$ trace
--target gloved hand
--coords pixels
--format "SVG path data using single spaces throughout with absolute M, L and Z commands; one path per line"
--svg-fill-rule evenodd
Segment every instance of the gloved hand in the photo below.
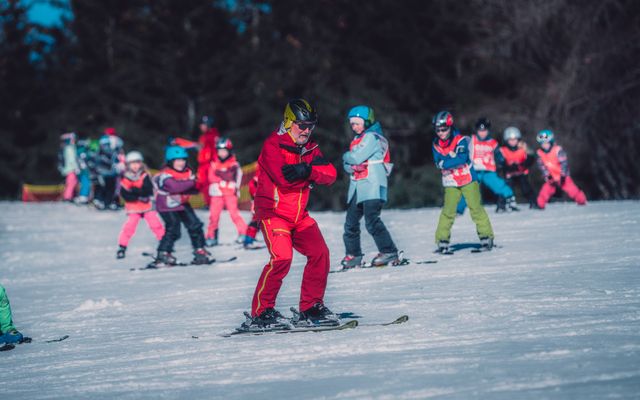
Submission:
M 282 167 L 282 172 L 285 178 L 289 182 L 293 182 L 293 181 L 306 179 L 310 176 L 312 168 L 309 164 L 305 163 L 299 163 L 297 164 L 288 164 Z
M 361 172 L 365 171 L 367 167 L 366 166 L 365 164 L 360 164 L 358 165 L 352 165 L 351 167 L 354 172 Z
M 222 191 L 221 193 L 220 187 L 218 183 L 211 183 L 209 187 L 209 195 L 212 196 L 222 196 Z

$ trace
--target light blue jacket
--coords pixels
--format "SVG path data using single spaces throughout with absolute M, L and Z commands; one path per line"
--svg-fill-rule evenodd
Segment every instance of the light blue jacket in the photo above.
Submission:
M 387 166 L 383 163 L 384 157 L 388 149 L 388 142 L 384 135 L 380 124 L 376 122 L 363 133 L 362 140 L 349 151 L 343 154 L 343 165 L 344 169 L 350 176 L 350 183 L 347 200 L 348 204 L 355 194 L 358 203 L 368 200 L 374 200 L 378 199 L 387 202 Z M 368 176 L 363 179 L 355 180 L 352 166 L 362 164 L 368 161 Z M 362 136 L 356 136 L 357 139 Z

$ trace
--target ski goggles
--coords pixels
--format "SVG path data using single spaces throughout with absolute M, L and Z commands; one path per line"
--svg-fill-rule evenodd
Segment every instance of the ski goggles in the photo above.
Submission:
M 301 123 L 296 122 L 296 124 L 301 131 L 307 130 L 308 128 L 311 132 L 312 131 L 315 129 L 316 125 L 315 123 L 305 123 L 299 122 Z
M 436 132 L 446 132 L 450 130 L 450 127 L 438 127 L 437 129 L 436 127 Z

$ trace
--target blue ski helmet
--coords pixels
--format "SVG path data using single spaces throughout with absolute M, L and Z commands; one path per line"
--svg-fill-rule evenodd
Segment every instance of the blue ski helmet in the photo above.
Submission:
M 165 154 L 165 158 L 166 162 L 168 162 L 177 159 L 186 159 L 188 158 L 188 154 L 186 150 L 182 147 L 178 146 L 168 146 L 166 149 Z
M 536 139 L 539 144 L 548 143 L 553 143 L 554 141 L 554 134 L 551 130 L 547 129 L 543 130 L 541 130 L 537 135 Z
M 354 117 L 358 117 L 364 119 L 365 128 L 368 128 L 375 123 L 374 111 L 371 107 L 364 105 L 359 105 L 350 109 L 348 113 L 348 119 Z

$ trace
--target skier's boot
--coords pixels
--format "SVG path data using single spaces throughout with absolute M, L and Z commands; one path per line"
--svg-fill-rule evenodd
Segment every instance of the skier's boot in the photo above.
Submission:
M 496 204 L 496 213 L 507 212 L 506 205 L 507 200 L 503 197 L 498 197 Z
M 390 265 L 397 265 L 400 261 L 399 257 L 397 252 L 390 253 L 379 253 L 371 262 L 372 266 L 380 267 Z
M 19 331 L 14 328 L 10 330 L 3 334 L 0 334 L 0 343 L 6 343 L 10 344 L 21 343 L 24 339 L 23 335 Z
M 438 247 L 437 248 L 436 253 L 445 254 L 453 254 L 449 247 L 450 244 L 449 241 L 444 240 L 440 240 L 438 243 Z
M 347 255 L 342 259 L 341 264 L 344 270 L 345 269 L 350 269 L 358 267 L 360 267 L 362 264 L 363 255 L 356 256 L 352 255 Z
M 506 199 L 506 206 L 509 211 L 520 211 L 520 209 L 518 208 L 515 196 L 512 196 Z
M 121 259 L 125 258 L 126 252 L 127 247 L 125 246 L 120 245 L 118 250 L 117 251 L 117 256 L 116 254 L 117 259 Z
M 210 253 L 208 252 L 203 248 L 199 248 L 195 250 L 194 249 L 193 255 L 194 253 L 194 258 L 191 263 L 195 265 L 209 264 L 212 262 L 209 258 Z
M 89 201 L 87 196 L 76 196 L 78 197 L 74 198 L 74 203 L 77 205 L 84 205 L 88 204 Z
M 541 209 L 538 205 L 536 200 L 534 199 L 535 200 L 531 200 L 529 204 L 529 208 L 533 210 L 541 210 Z
M 238 330 L 247 332 L 254 331 L 259 332 L 267 330 L 272 330 L 283 329 L 281 330 L 291 329 L 290 321 L 279 312 L 273 308 L 268 308 L 259 315 L 255 317 L 251 317 L 250 313 L 244 313 L 247 319 Z
M 97 210 L 105 210 L 106 206 L 105 208 L 105 203 L 98 199 L 94 199 L 92 202 L 92 203 Z
M 485 238 L 480 238 L 481 247 L 480 250 L 485 251 L 490 251 L 494 246 L 494 242 L 493 238 L 489 237 L 483 237 Z
M 170 252 L 164 251 L 158 251 L 155 260 L 152 264 L 157 266 L 158 265 L 172 266 L 177 264 L 177 260 Z
M 212 238 L 207 238 L 205 241 L 206 248 L 207 247 L 213 247 L 218 245 L 218 230 L 216 229 L 214 233 L 214 237 Z
M 294 317 L 291 322 L 296 326 L 335 326 L 339 325 L 339 317 L 321 303 L 316 303 L 311 307 L 304 311 L 302 311 L 296 314 L 294 312 Z

